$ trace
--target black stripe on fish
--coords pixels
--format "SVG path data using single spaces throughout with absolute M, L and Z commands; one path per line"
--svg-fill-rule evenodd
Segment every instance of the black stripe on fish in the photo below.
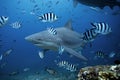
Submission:
M 98 23 L 100 24 L 98 28 L 99 31 L 100 29 L 100 32 L 103 32 L 104 28 L 102 24 L 103 23 Z
M 46 20 L 46 14 L 43 14 L 43 19 Z
M 106 27 L 104 32 L 108 32 L 110 28 L 109 29 L 108 24 L 105 24 L 105 28 Z
M 97 51 L 96 54 L 97 58 L 98 57 L 104 58 L 105 57 L 105 53 L 102 51 Z
M 88 30 L 82 34 L 85 36 L 83 38 L 84 40 L 89 41 L 93 40 L 97 35 L 97 32 L 96 34 L 95 29 L 92 29 Z
M 2 23 L 4 24 L 5 22 L 5 20 L 3 16 L 1 16 Z
M 3 25 L 3 24 L 0 20 L 0 26 Z
M 96 33 L 106 34 L 110 32 L 111 32 L 111 28 L 109 27 L 107 23 L 101 22 L 97 23 L 93 23 L 95 24 L 97 24 L 92 27 L 96 29 L 96 31 L 95 29 Z
M 48 13 L 50 14 L 49 16 L 49 18 L 50 16 L 49 21 L 53 19 L 53 14 L 52 13 Z
M 50 12 L 48 13 L 46 13 L 44 14 L 39 17 L 41 21 L 42 20 L 44 22 L 51 22 L 57 20 L 57 17 L 54 13 Z

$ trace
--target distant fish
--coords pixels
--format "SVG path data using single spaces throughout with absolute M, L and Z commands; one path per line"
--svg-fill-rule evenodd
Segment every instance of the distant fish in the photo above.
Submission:
M 31 1 L 29 2 L 36 3 L 36 0 L 29 0 Z
M 1 53 L 0 60 L 1 61 L 3 59 L 3 55 Z
M 23 71 L 26 72 L 30 70 L 30 68 L 24 68 Z
M 6 21 L 7 22 L 9 18 L 4 16 L 0 16 L 0 27 L 2 27 L 5 23 L 6 25 Z
M 105 58 L 106 55 L 105 54 L 103 51 L 97 51 L 96 53 L 95 51 L 96 57 L 101 58 Z
M 59 2 L 58 0 L 56 3 L 56 6 Z
M 87 31 L 83 33 L 83 40 L 89 41 L 93 41 L 96 37 L 96 36 L 99 34 L 95 32 L 95 29 L 89 29 L 91 30 L 87 30 Z
M 71 72 L 75 72 L 77 70 L 77 66 L 69 63 L 66 61 L 62 61 L 57 64 L 59 67 L 62 67 L 67 70 Z
M 31 15 L 35 15 L 35 12 L 31 11 L 30 13 Z
M 43 51 L 39 51 L 39 53 L 38 54 L 41 59 L 45 58 L 44 57 L 44 52 Z
M 9 25 L 12 26 L 10 27 L 17 29 L 21 28 L 21 23 L 18 21 L 15 22 Z
M 26 10 L 22 9 L 21 13 L 24 14 L 28 13 L 27 12 Z
M 116 53 L 115 52 L 111 52 L 108 56 L 110 58 L 111 58 L 115 57 Z
M 101 22 L 97 22 L 99 23 L 92 23 L 90 24 L 94 27 L 92 28 L 95 28 L 95 32 L 98 33 L 103 34 L 107 34 L 111 32 L 112 32 L 112 30 L 107 23 Z
M 47 27 L 48 32 L 53 35 L 56 35 L 57 33 L 56 29 L 52 28 L 52 27 L 48 28 Z
M 37 8 L 38 7 L 37 3 L 35 6 L 34 4 L 34 8 Z
M 22 2 L 19 0 L 17 2 L 17 4 L 20 4 Z
M 64 51 L 64 47 L 62 46 L 60 46 L 58 52 L 59 50 L 59 54 L 62 54 Z
M 18 71 L 14 71 L 14 72 L 9 73 L 9 76 L 15 76 L 19 74 L 19 72 Z
M 7 56 L 14 50 L 10 49 L 6 51 L 3 55 L 3 56 Z
M 0 67 L 1 68 L 3 68 L 8 64 L 5 62 L 1 64 Z
M 38 75 L 41 73 L 37 71 L 34 73 Z
M 46 71 L 50 74 L 52 75 L 56 75 L 57 73 L 57 71 L 52 68 L 46 68 L 45 71 Z
M 57 20 L 58 19 L 57 15 L 51 12 L 43 14 L 40 16 L 39 15 L 39 20 L 41 20 L 43 22 L 53 22 Z
M 64 68 L 67 64 L 68 66 L 68 62 L 66 61 L 61 61 L 57 64 L 59 67 L 63 67 Z

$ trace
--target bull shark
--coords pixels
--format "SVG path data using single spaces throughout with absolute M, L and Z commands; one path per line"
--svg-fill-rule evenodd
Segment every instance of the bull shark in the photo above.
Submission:
M 65 52 L 69 53 L 71 55 L 77 56 L 76 57 L 81 59 L 87 61 L 87 58 L 85 57 L 81 54 L 81 50 L 82 50 L 86 43 L 82 38 L 83 38 L 83 35 L 74 31 L 72 28 L 71 20 L 70 20 L 62 27 L 55 28 L 55 29 L 57 32 L 57 34 L 55 35 L 49 33 L 48 30 L 40 31 L 42 32 L 35 33 L 26 37 L 25 36 L 25 40 L 26 40 L 41 48 L 46 51 L 47 50 L 59 51 L 58 50 L 58 48 L 61 46 L 63 46 Z
M 94 7 L 98 7 L 102 9 L 106 6 L 109 6 L 112 10 L 114 6 L 120 6 L 120 2 L 119 2 L 116 0 L 73 0 L 74 7 L 76 7 L 78 3 L 84 4 L 85 5 Z

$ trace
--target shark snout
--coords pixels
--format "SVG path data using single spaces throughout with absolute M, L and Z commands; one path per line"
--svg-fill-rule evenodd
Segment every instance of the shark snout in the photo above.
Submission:
M 42 40 L 40 39 L 35 38 L 33 35 L 32 35 L 25 37 L 25 40 L 30 42 L 34 44 L 41 44 Z
M 28 37 L 25 37 L 25 40 L 32 42 L 33 40 L 34 39 L 30 36 L 26 36 Z
M 29 37 L 25 37 L 25 40 L 29 41 L 31 39 Z

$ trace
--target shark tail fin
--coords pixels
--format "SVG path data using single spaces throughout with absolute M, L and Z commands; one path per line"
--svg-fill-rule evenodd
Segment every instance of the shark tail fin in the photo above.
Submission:
M 73 5 L 74 9 L 78 4 L 78 1 L 77 0 L 73 0 Z

